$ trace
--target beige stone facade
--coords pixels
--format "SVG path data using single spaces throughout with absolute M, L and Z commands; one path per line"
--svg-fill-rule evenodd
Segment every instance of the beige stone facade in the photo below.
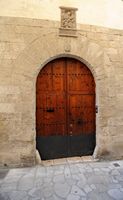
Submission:
M 79 60 L 86 64 L 93 74 L 96 84 L 96 105 L 98 105 L 98 112 L 96 115 L 96 147 L 94 151 L 94 157 L 111 159 L 123 157 L 123 31 L 105 28 L 89 25 L 78 24 L 77 37 L 71 37 L 59 36 L 59 29 L 60 23 L 56 21 L 36 19 L 0 17 L 0 166 L 27 166 L 36 164 L 36 144 L 35 140 L 36 134 L 35 116 L 36 110 L 36 79 L 39 72 L 44 65 L 55 58 L 63 57 L 64 56 L 78 59 Z
M 106 27 L 121 29 L 123 29 L 123 4 L 122 0 L 91 0 L 17 0 L 0 0 L 0 16 L 21 17 L 37 19 L 46 19 L 58 21 L 60 20 L 60 11 L 59 7 L 63 6 L 68 7 L 73 7 L 78 8 L 77 15 L 77 22 L 81 24 L 88 24 Z

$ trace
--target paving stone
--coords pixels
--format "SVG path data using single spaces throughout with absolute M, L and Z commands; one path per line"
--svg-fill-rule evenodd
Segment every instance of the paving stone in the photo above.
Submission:
M 81 200 L 87 200 L 87 198 L 85 197 L 81 197 Z
M 16 175 L 19 174 L 19 175 L 22 174 L 23 174 L 23 175 L 31 172 L 32 173 L 37 170 L 37 166 L 36 168 L 34 167 L 26 167 L 24 168 L 16 168 L 10 169 L 8 175 L 11 175 L 12 176 L 16 174 Z
M 22 199 L 23 200 L 30 200 L 28 196 L 27 196 Z M 34 198 L 34 200 L 35 200 L 35 199 Z
M 32 188 L 33 188 L 34 184 L 34 176 L 29 176 L 31 177 L 25 176 L 19 181 L 18 186 L 18 190 L 28 190 Z
M 121 189 L 119 190 L 123 192 L 123 188 L 119 188 Z
M 79 181 L 81 178 L 79 175 L 75 174 L 71 176 L 73 177 L 72 178 L 77 181 Z
M 106 192 L 108 188 L 106 187 L 109 187 L 109 184 L 97 183 L 99 184 L 95 184 L 96 188 L 97 191 L 98 189 L 98 192 Z
M 67 176 L 71 175 L 70 169 L 69 166 L 65 166 L 64 171 L 65 176 Z
M 87 164 L 83 163 L 68 164 L 55 166 L 47 166 L 43 167 L 41 166 L 37 166 L 32 168 L 20 169 L 10 169 L 8 174 L 7 172 L 5 176 L 1 174 L 2 179 L 0 187 L 0 200 L 60 200 L 68 200 L 66 199 L 81 200 L 123 200 L 123 165 L 119 167 L 115 167 L 112 162 L 95 163 L 91 163 Z M 107 165 L 108 171 L 106 168 Z
M 40 189 L 35 188 L 31 188 L 33 189 L 29 190 L 28 195 L 32 197 L 35 197 L 40 198 L 41 197 L 41 193 Z
M 106 167 L 102 167 L 101 170 L 105 172 L 109 172 L 110 170 L 110 168 Z
M 0 190 L 2 192 L 9 192 L 17 189 L 17 182 L 15 183 L 10 183 L 12 184 L 8 183 L 10 184 L 6 183 L 2 184 Z
M 48 187 L 43 188 L 42 192 L 44 197 L 48 197 L 52 196 L 54 192 L 53 187 L 46 186 Z
M 86 179 L 86 183 L 88 179 L 89 178 L 93 175 L 95 175 L 94 171 L 93 173 L 91 172 L 85 172 L 84 175 Z M 97 175 L 97 174 L 96 173 L 96 175 Z
M 59 182 L 60 183 L 64 183 L 65 181 L 65 179 L 64 174 L 59 174 L 61 175 L 54 176 L 53 181 L 54 183 Z
M 3 180 L 1 178 L 0 181 L 0 187 L 3 183 Z
M 9 170 L 7 169 L 0 169 L 0 179 L 4 179 L 7 175 L 8 177 Z
M 111 171 L 111 175 L 120 175 L 120 172 L 118 170 L 114 169 Z
M 71 178 L 66 178 L 66 183 L 71 186 L 76 184 L 77 180 L 74 179 L 70 177 Z
M 123 176 L 119 175 L 118 175 L 114 177 L 116 178 L 115 179 L 119 181 L 123 181 Z
M 67 200 L 80 200 L 80 196 L 75 195 L 73 194 L 69 194 L 67 198 Z
M 108 194 L 112 197 L 117 200 L 123 200 L 123 191 L 122 191 L 119 189 L 112 189 L 108 191 Z
M 44 179 L 43 177 L 43 182 L 46 183 L 51 183 L 52 181 L 52 177 L 45 177 Z
M 89 164 L 92 168 L 96 168 L 109 167 L 109 162 L 91 162 L 93 163 L 89 163 Z
M 88 185 L 84 185 L 84 187 L 83 188 L 86 193 L 88 193 L 92 191 L 92 188 Z
M 109 194 L 104 193 L 100 193 L 97 191 L 93 192 L 93 191 L 89 193 L 88 194 L 87 199 L 90 200 L 114 200 L 112 199 L 107 195 Z
M 36 174 L 37 170 L 37 167 L 30 167 L 32 168 L 28 168 L 26 169 L 26 174 L 22 176 L 32 176 L 33 173 L 33 175 Z M 28 172 L 27 170 L 28 169 Z
M 71 179 L 72 177 L 71 173 L 69 174 L 64 174 L 65 180 Z
M 77 182 L 77 186 L 82 189 L 84 188 L 85 184 L 88 184 L 81 180 Z
M 46 172 L 43 174 L 46 174 L 47 177 L 52 177 L 54 173 L 54 171 L 53 167 L 49 166 L 51 167 L 46 167 Z
M 117 162 L 122 168 L 123 166 L 123 160 L 117 160 Z
M 74 165 L 70 165 L 70 170 L 71 174 L 75 174 L 79 172 L 78 166 L 77 168 L 75 164 Z
M 24 199 L 27 195 L 28 194 L 24 191 L 12 191 L 9 195 L 10 200 L 23 200 L 23 197 Z
M 4 193 L 0 193 L 0 200 L 9 200 L 9 198 L 8 194 Z
M 86 170 L 87 174 L 88 172 L 91 173 L 93 172 L 93 169 L 91 168 L 87 168 Z
M 98 172 L 102 171 L 98 168 L 94 168 L 94 170 L 93 168 L 94 172 Z
M 107 193 L 100 193 L 98 199 L 99 200 L 113 200 L 110 196 L 109 197 Z
M 109 174 L 107 173 L 106 175 L 106 171 L 104 175 L 104 172 L 103 173 L 100 169 L 100 171 L 96 171 L 96 173 L 94 170 L 94 174 L 97 175 L 103 175 L 105 176 Z M 89 176 L 88 175 L 88 177 L 89 177 Z
M 44 198 L 38 197 L 29 197 L 28 200 L 46 200 Z
M 63 198 L 61 198 L 55 195 L 51 196 L 53 197 L 46 198 L 46 200 L 63 200 Z M 45 199 L 41 199 L 39 200 L 43 200 Z
M 112 183 L 106 187 L 109 189 L 116 189 L 120 188 L 121 190 L 122 186 L 123 185 L 116 183 Z
M 87 183 L 87 180 L 84 174 L 78 174 L 78 175 L 81 181 L 82 179 L 83 183 Z
M 55 166 L 53 167 L 54 175 L 64 174 L 62 173 L 64 173 L 65 165 L 58 165 L 60 166 Z
M 45 176 L 46 176 L 46 169 L 48 168 L 44 167 L 40 166 L 40 168 L 38 165 L 36 173 L 36 177 L 38 178 L 42 177 L 41 178 Z
M 97 187 L 93 184 L 91 184 L 90 186 L 94 191 L 96 188 Z
M 123 182 L 119 182 L 122 187 L 123 187 Z
M 34 182 L 34 187 L 38 188 L 42 188 L 41 187 L 43 184 L 44 183 L 43 178 L 37 178 Z
M 121 175 L 123 175 L 123 168 L 122 168 L 118 170 Z
M 43 183 L 43 186 L 39 187 L 43 190 L 43 188 L 48 187 L 52 187 L 54 185 L 53 182 L 49 182 L 47 183 Z
M 82 163 L 78 163 L 75 165 L 79 168 L 84 168 L 84 164 Z
M 86 172 L 85 168 L 81 167 L 79 167 L 79 172 L 83 174 L 84 173 Z
M 56 185 L 55 183 L 54 190 L 55 192 L 59 197 L 66 198 L 69 193 L 70 189 L 70 186 L 69 185 L 65 183 L 66 184 L 61 183 L 57 183 Z
M 97 175 L 91 175 L 90 178 L 89 176 L 87 181 L 89 185 L 90 184 L 95 183 L 93 184 L 98 183 L 110 183 L 111 181 L 110 180 L 110 176 L 105 176 L 99 175 L 101 176 Z
M 71 194 L 72 194 L 85 197 L 86 196 L 85 192 L 81 190 L 78 186 L 74 185 L 73 187 L 72 185 Z

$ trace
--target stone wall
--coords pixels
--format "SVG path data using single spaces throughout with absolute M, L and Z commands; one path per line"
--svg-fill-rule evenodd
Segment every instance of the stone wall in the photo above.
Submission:
M 78 8 L 77 15 L 77 22 L 81 24 L 88 24 L 101 26 L 120 29 L 123 29 L 123 4 L 122 0 L 91 0 L 17 0 L 0 0 L 0 16 L 21 17 L 30 18 L 54 20 L 59 21 L 60 19 L 60 11 L 59 7 L 63 6 L 68 7 L 73 7 Z
M 35 139 L 36 134 L 35 125 L 35 119 L 36 105 L 35 101 L 36 97 L 35 90 L 36 79 L 39 72 L 46 63 L 55 58 L 65 56 L 76 58 L 86 64 L 92 72 L 96 83 L 96 104 L 98 105 L 99 111 L 96 116 L 96 147 L 94 153 L 94 157 L 113 159 L 123 157 L 123 93 L 123 31 L 119 30 L 115 30 L 89 25 L 78 25 L 77 37 L 65 37 L 59 36 L 59 22 L 54 21 L 19 18 L 0 17 L 0 166 L 27 166 L 34 165 L 36 156 Z

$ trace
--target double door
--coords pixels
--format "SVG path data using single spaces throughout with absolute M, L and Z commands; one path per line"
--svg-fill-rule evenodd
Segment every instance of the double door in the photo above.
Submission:
M 60 58 L 48 63 L 40 72 L 37 79 L 36 88 L 36 129 L 37 135 L 36 139 L 37 147 L 42 159 L 50 159 L 66 157 L 74 156 L 91 155 L 93 152 L 95 145 L 95 83 L 92 74 L 88 68 L 84 64 L 79 61 L 75 59 L 65 58 Z

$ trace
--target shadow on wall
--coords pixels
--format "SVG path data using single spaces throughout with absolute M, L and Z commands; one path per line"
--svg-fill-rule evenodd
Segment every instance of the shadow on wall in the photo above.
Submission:
M 0 180 L 4 179 L 7 175 L 9 171 L 8 169 L 0 169 Z

